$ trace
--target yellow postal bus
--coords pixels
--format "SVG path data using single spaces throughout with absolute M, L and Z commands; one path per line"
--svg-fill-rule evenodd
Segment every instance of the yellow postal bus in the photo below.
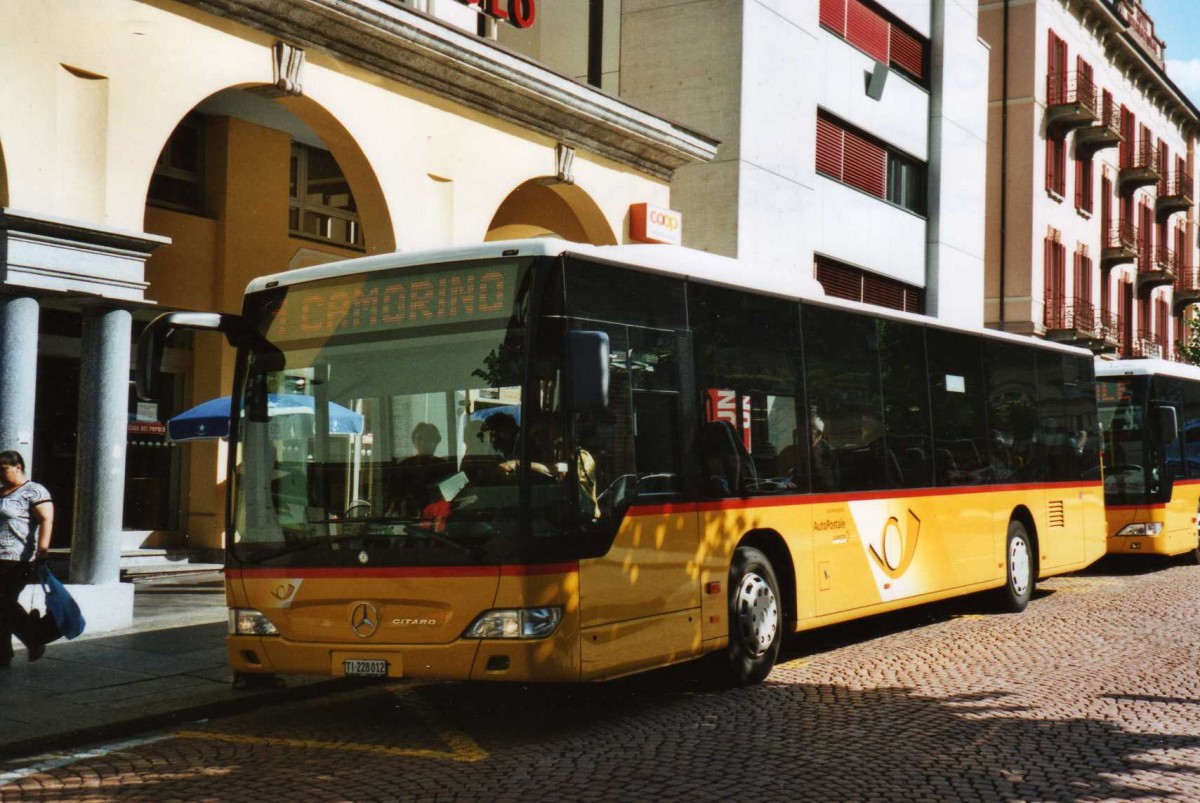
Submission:
M 1200 520 L 1200 367 L 1153 359 L 1096 362 L 1098 400 L 1105 441 L 1105 485 L 1109 553 L 1171 555 L 1189 554 L 1200 563 L 1200 544 L 1197 527 Z
M 231 424 L 227 562 L 230 661 L 242 679 L 285 673 L 538 681 L 595 681 L 714 654 L 712 659 L 735 683 L 757 682 L 769 673 L 784 634 L 989 588 L 1008 610 L 1023 610 L 1038 578 L 1085 567 L 1105 552 L 1093 362 L 1085 351 L 990 332 L 954 330 L 927 318 L 824 298 L 807 272 L 768 271 L 725 258 L 668 246 L 592 247 L 548 239 L 498 243 L 451 251 L 378 256 L 262 277 L 249 286 L 241 316 L 171 312 L 147 328 L 140 349 L 139 382 L 146 395 L 165 336 L 177 328 L 221 330 L 238 347 L 238 375 Z

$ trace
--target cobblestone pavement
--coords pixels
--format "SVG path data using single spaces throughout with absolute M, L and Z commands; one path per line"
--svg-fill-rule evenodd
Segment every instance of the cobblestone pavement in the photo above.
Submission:
M 75 754 L 0 765 L 0 800 L 292 801 L 377 800 L 835 800 L 840 801 L 1053 800 L 1200 800 L 1200 568 L 1172 563 L 1105 563 L 1088 573 L 1046 581 L 1024 615 L 992 615 L 986 598 L 972 597 L 803 635 L 763 686 L 729 691 L 709 686 L 694 667 L 682 667 L 603 685 L 550 688 L 468 684 L 382 685 L 189 726 Z

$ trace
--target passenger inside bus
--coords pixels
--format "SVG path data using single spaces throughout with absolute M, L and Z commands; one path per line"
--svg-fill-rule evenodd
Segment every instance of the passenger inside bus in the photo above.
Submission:
M 422 422 L 416 425 L 410 435 L 416 453 L 402 459 L 387 473 L 388 481 L 389 515 L 405 517 L 416 516 L 430 503 L 442 499 L 437 485 L 455 472 L 453 460 L 435 455 L 442 438 L 440 431 L 432 423 Z

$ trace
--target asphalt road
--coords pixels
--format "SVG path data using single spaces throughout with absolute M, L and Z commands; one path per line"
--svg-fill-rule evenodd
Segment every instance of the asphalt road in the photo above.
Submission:
M 564 687 L 449 684 L 379 684 L 75 751 L 0 765 L 0 800 L 168 801 L 565 800 L 943 801 L 952 800 L 1200 800 L 1200 567 L 1143 559 L 1103 562 L 1086 573 L 1045 581 L 1025 614 L 993 615 L 986 597 L 957 600 L 801 635 L 765 684 L 747 689 L 716 688 L 692 665 L 601 685 Z

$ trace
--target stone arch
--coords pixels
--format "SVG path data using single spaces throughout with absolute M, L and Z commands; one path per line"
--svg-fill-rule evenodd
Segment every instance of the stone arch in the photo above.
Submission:
M 266 97 L 258 92 L 256 85 L 238 85 L 214 92 L 192 107 L 173 124 L 167 136 L 173 133 L 175 125 L 192 112 L 230 116 L 270 128 L 276 127 L 301 141 L 314 140 L 331 153 L 348 182 L 354 195 L 367 253 L 384 253 L 396 250 L 395 234 L 387 201 L 377 175 L 355 138 L 337 118 L 317 102 L 302 96 Z M 164 137 L 159 144 L 160 149 L 168 141 Z
M 484 240 L 491 241 L 554 235 L 569 241 L 599 245 L 617 245 L 617 238 L 600 208 L 588 193 L 576 185 L 561 183 L 552 178 L 540 178 L 523 182 L 503 200 L 489 224 Z

